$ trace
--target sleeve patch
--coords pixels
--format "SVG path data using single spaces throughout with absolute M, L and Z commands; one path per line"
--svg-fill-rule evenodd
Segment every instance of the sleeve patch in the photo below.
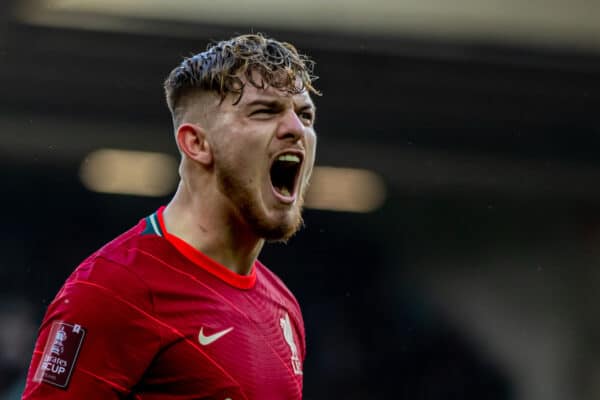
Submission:
M 45 382 L 54 385 L 63 389 L 67 387 L 85 336 L 85 329 L 77 324 L 72 324 L 60 321 L 55 321 L 52 325 L 43 352 L 41 359 L 33 380 L 36 382 Z

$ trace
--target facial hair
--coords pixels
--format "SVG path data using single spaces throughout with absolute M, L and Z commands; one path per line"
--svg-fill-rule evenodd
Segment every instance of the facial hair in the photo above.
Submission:
M 294 207 L 292 216 L 283 220 L 269 221 L 259 204 L 258 199 L 259 195 L 251 188 L 251 181 L 247 182 L 236 172 L 236 166 L 226 160 L 221 159 L 219 163 L 215 163 L 215 169 L 217 182 L 221 191 L 232 203 L 237 208 L 239 216 L 254 232 L 257 236 L 271 242 L 285 242 L 290 238 L 303 226 L 302 211 L 302 207 L 304 200 L 304 193 L 301 193 L 297 200 L 298 204 Z

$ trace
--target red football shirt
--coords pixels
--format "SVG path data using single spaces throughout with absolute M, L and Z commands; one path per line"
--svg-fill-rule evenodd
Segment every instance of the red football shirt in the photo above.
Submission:
M 34 352 L 23 397 L 27 399 L 114 399 L 118 398 L 147 399 L 215 399 L 220 400 L 257 399 L 261 400 L 302 399 L 302 365 L 305 355 L 304 325 L 297 301 L 281 281 L 257 260 L 249 276 L 242 276 L 234 273 L 166 231 L 160 209 L 89 257 L 73 272 L 50 305 L 44 318 Z

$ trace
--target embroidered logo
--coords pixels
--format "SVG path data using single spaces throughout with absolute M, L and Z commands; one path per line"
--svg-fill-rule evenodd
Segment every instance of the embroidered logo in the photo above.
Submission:
M 66 388 L 69 382 L 77 357 L 85 336 L 85 329 L 77 324 L 71 324 L 60 321 L 55 321 L 51 326 L 47 341 L 38 367 L 34 377 L 34 381 L 39 382 L 45 382 L 62 388 Z
M 214 342 L 227 334 L 233 330 L 233 327 L 228 328 L 224 330 L 217 332 L 211 335 L 206 336 L 203 331 L 203 327 L 201 327 L 198 337 L 199 343 L 204 346 L 208 345 Z
M 283 331 L 283 335 L 287 343 L 290 348 L 291 354 L 291 362 L 293 370 L 296 375 L 302 375 L 302 365 L 298 355 L 298 351 L 296 343 L 294 339 L 292 325 L 288 314 L 286 312 L 283 318 L 280 319 L 280 325 Z

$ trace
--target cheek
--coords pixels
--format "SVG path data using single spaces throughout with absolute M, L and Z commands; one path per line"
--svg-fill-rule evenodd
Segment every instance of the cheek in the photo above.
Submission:
M 248 152 L 243 150 L 249 146 L 245 143 L 243 143 L 243 137 L 232 132 L 229 132 L 219 137 L 214 139 L 215 155 L 226 161 L 229 163 L 233 162 L 239 164 L 243 164 Z

